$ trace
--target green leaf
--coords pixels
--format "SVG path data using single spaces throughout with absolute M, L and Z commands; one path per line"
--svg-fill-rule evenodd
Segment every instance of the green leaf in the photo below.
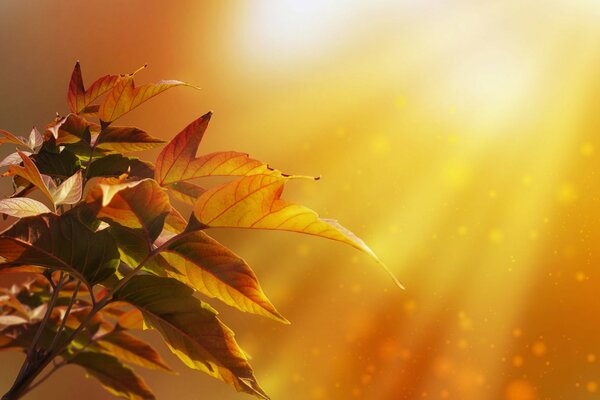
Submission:
M 31 156 L 40 173 L 55 178 L 65 179 L 72 176 L 81 169 L 81 163 L 77 156 L 67 149 L 64 149 L 60 152 L 53 152 L 42 149 L 39 153 Z
M 154 174 L 154 168 L 152 164 L 133 157 L 126 157 L 120 154 L 112 154 L 94 160 L 89 167 L 87 178 L 100 177 L 116 177 L 126 173 L 131 177 L 142 178 L 152 178 Z
M 119 262 L 119 255 L 116 244 L 108 232 L 104 231 L 94 232 L 81 223 L 74 212 L 70 211 L 60 216 L 48 214 L 24 218 L 0 235 L 0 253 L 1 257 L 0 268 L 27 265 L 32 265 L 63 270 L 72 274 L 90 285 L 97 283 L 105 279 L 114 272 Z
M 69 360 L 69 363 L 78 365 L 84 368 L 89 375 L 98 379 L 103 387 L 112 394 L 130 400 L 140 400 L 155 399 L 154 395 L 146 384 L 132 369 L 124 365 L 116 358 L 107 354 L 84 351 Z
M 96 343 L 98 350 L 113 356 L 124 362 L 133 364 L 150 369 L 172 372 L 171 368 L 166 364 L 158 353 L 153 347 L 139 339 L 122 331 L 116 331 L 101 337 Z
M 159 331 L 171 350 L 189 367 L 202 371 L 234 386 L 237 390 L 252 394 L 263 399 L 269 398 L 260 387 L 246 357 L 235 341 L 233 332 L 216 317 L 216 311 L 193 296 L 193 290 L 174 279 L 145 275 L 134 277 L 115 294 L 115 298 L 129 303 L 141 310 L 147 323 Z
M 264 293 L 259 284 L 256 276 L 248 264 L 240 257 L 203 232 L 198 231 L 183 234 L 170 241 L 162 248 L 160 254 L 169 264 L 172 268 L 167 271 L 169 275 L 210 297 L 216 298 L 242 311 L 263 315 L 285 323 L 289 323 L 284 317 L 280 315 Z

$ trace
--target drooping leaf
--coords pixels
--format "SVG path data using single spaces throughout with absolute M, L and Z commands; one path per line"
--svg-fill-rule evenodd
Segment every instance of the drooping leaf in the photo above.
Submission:
M 57 145 L 62 145 L 73 144 L 82 141 L 89 146 L 91 142 L 92 133 L 97 133 L 100 129 L 99 125 L 91 123 L 84 118 L 76 114 L 69 114 L 69 115 L 57 123 L 56 136 L 55 135 Z
M 172 372 L 171 368 L 167 365 L 158 353 L 153 347 L 139 339 L 122 331 L 116 331 L 101 337 L 96 343 L 100 351 L 111 355 L 123 362 L 134 364 L 145 368 Z
M 88 284 L 94 284 L 105 279 L 114 272 L 119 262 L 119 255 L 115 242 L 107 231 L 94 232 L 81 223 L 74 212 L 70 211 L 60 216 L 49 214 L 23 218 L 7 230 L 0 234 L 0 268 L 24 265 L 31 265 L 67 271 Z
M 107 75 L 97 79 L 86 91 L 84 85 L 79 62 L 76 62 L 71 78 L 69 86 L 67 98 L 70 109 L 73 113 L 79 113 L 83 111 L 97 98 L 112 88 L 119 78 L 119 75 Z
M 183 234 L 161 247 L 161 255 L 173 268 L 168 270 L 168 274 L 204 294 L 210 297 L 216 298 L 240 310 L 265 316 L 286 323 L 290 323 L 282 317 L 265 295 L 258 282 L 257 277 L 245 261 L 202 231 L 196 231 Z
M 59 152 L 49 151 L 42 149 L 39 153 L 31 156 L 38 169 L 41 174 L 50 176 L 54 178 L 66 179 L 74 174 L 81 169 L 81 163 L 77 156 L 70 151 L 65 149 Z
M 136 87 L 133 80 L 134 76 L 130 75 L 120 77 L 112 89 L 101 104 L 98 113 L 100 120 L 107 124 L 113 121 L 132 110 L 144 102 L 170 88 L 178 86 L 190 86 L 183 82 L 175 80 L 165 80 Z
M 69 363 L 78 365 L 84 368 L 89 375 L 94 377 L 99 380 L 103 387 L 112 394 L 130 400 L 141 400 L 156 399 L 148 386 L 145 383 L 132 369 L 124 365 L 116 358 L 108 354 L 86 351 L 82 351 L 74 357 L 69 359 Z
M 14 217 L 21 218 L 33 216 L 46 213 L 51 213 L 50 209 L 42 203 L 36 200 L 28 198 L 9 198 L 0 200 L 0 213 Z
M 144 131 L 137 128 L 125 127 L 107 127 L 99 135 L 96 141 L 96 147 L 100 149 L 121 153 L 148 150 L 160 146 L 165 142 L 162 140 L 153 137 Z
M 162 230 L 165 218 L 171 208 L 166 192 L 154 180 L 146 179 L 139 181 L 120 183 L 116 180 L 109 178 L 92 189 L 86 198 L 86 202 L 92 205 L 96 212 L 96 217 L 109 223 L 116 223 L 123 227 L 140 231 L 149 244 L 153 243 Z
M 268 398 L 258 384 L 246 357 L 235 341 L 232 331 L 219 321 L 213 308 L 193 297 L 193 290 L 174 279 L 157 277 L 149 274 L 134 277 L 115 294 L 117 300 L 126 301 L 141 310 L 147 323 L 159 331 L 171 350 L 187 365 L 233 385 L 237 390 L 252 394 L 264 399 Z
M 8 171 L 3 174 L 3 176 L 18 176 L 24 179 L 29 182 L 35 186 L 46 196 L 51 200 L 54 200 L 51 194 L 46 186 L 38 169 L 31 159 L 26 155 L 22 152 L 17 152 L 20 156 L 24 165 L 22 167 L 18 165 L 13 165 L 9 166 Z
M 99 177 L 116 177 L 126 173 L 131 177 L 142 178 L 152 178 L 154 174 L 154 168 L 152 164 L 133 157 L 126 157 L 120 154 L 111 154 L 94 160 L 89 167 L 88 178 Z
M 194 215 L 199 222 L 209 227 L 242 228 L 279 230 L 303 233 L 330 239 L 345 243 L 368 254 L 383 266 L 397 285 L 402 286 L 368 246 L 359 238 L 334 220 L 322 219 L 312 210 L 306 207 L 289 202 L 281 198 L 286 179 L 271 175 L 255 175 L 244 177 L 209 190 L 200 197 L 194 207 Z

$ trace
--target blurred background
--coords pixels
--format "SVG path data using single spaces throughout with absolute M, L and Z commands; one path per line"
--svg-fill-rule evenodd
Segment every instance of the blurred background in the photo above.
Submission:
M 0 128 L 22 135 L 50 121 L 56 112 L 67 113 L 66 90 L 74 62 L 80 59 L 86 84 L 102 74 L 131 72 L 147 62 L 150 67 L 136 76 L 137 84 L 177 78 L 202 87 L 201 91 L 176 87 L 120 120 L 167 140 L 208 109 L 215 112 L 200 151 L 240 150 L 289 173 L 321 175 L 322 181 L 293 181 L 284 195 L 344 224 L 371 245 L 408 289 L 400 291 L 370 258 L 336 242 L 282 232 L 217 231 L 215 235 L 254 266 L 268 296 L 293 325 L 285 326 L 257 316 L 239 313 L 213 302 L 250 356 L 260 382 L 273 399 L 344 399 L 571 400 L 600 398 L 600 322 L 598 310 L 600 244 L 600 4 L 597 0 L 502 1 L 455 0 L 321 1 L 33 1 L 3 0 L 0 5 Z M 159 348 L 179 375 L 141 371 L 160 399 L 245 399 L 213 378 L 183 368 L 163 345 Z M 82 371 L 69 366 L 26 398 L 30 399 L 109 398 L 96 382 L 86 380 Z M 22 359 L 19 353 L 1 354 L 0 387 L 9 388 Z M 0 195 L 11 193 L 10 181 L 2 181 Z M 158 152 L 141 155 L 152 161 Z M 153 333 L 142 334 L 159 344 Z

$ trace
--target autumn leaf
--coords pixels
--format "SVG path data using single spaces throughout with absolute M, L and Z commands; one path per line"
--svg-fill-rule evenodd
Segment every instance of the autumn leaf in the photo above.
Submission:
M 9 143 L 11 143 L 16 145 L 25 147 L 32 151 L 33 151 L 33 149 L 29 147 L 29 146 L 26 139 L 22 137 L 18 137 L 7 131 L 0 129 L 0 144 Z
M 208 305 L 193 297 L 193 290 L 174 279 L 157 277 L 150 275 L 139 275 L 134 277 L 115 294 L 116 299 L 130 303 L 142 311 L 146 322 L 159 331 L 171 350 L 189 367 L 202 371 L 234 386 L 237 390 L 252 394 L 263 399 L 269 399 L 258 384 L 246 357 L 235 341 L 232 331 L 223 324 L 216 316 L 216 312 Z
M 183 82 L 175 80 L 165 80 L 136 87 L 134 83 L 134 73 L 129 75 L 120 77 L 112 89 L 101 104 L 98 113 L 100 120 L 106 125 L 117 119 L 151 98 L 173 87 L 180 86 L 191 86 Z
M 146 150 L 154 148 L 163 145 L 164 141 L 153 137 L 144 131 L 136 128 L 126 127 L 106 127 L 99 135 L 95 143 L 96 148 L 121 153 Z
M 38 169 L 32 160 L 26 155 L 22 152 L 17 152 L 20 156 L 24 165 L 22 167 L 18 165 L 10 165 L 8 171 L 3 174 L 3 176 L 18 176 L 26 180 L 35 186 L 46 196 L 52 201 L 54 200 L 52 195 L 48 189 Z
M 175 182 L 175 183 L 168 185 L 169 192 L 173 195 L 173 197 L 183 202 L 188 204 L 193 205 L 200 195 L 207 190 L 195 184 L 188 182 Z
M 0 253 L 1 257 L 0 268 L 26 265 L 31 265 L 67 271 L 88 284 L 94 284 L 103 280 L 113 273 L 119 262 L 119 255 L 114 241 L 107 231 L 93 232 L 79 221 L 74 212 L 68 212 L 60 216 L 49 214 L 23 218 L 7 230 L 0 234 Z
M 166 192 L 154 180 L 146 179 L 139 181 L 120 183 L 116 180 L 106 179 L 91 190 L 86 199 L 87 203 L 92 205 L 96 210 L 96 217 L 109 223 L 115 223 L 126 228 L 141 231 L 148 244 L 153 243 L 162 230 L 165 218 L 171 208 Z
M 100 129 L 99 125 L 91 123 L 84 118 L 76 114 L 70 114 L 57 123 L 55 129 L 51 131 L 55 133 L 56 145 L 62 145 L 73 144 L 82 141 L 89 146 L 91 142 L 92 133 L 98 133 Z
M 266 316 L 285 323 L 290 323 L 279 314 L 263 292 L 254 273 L 245 261 L 203 232 L 197 231 L 183 234 L 161 247 L 160 254 L 173 268 L 169 270 L 168 274 L 202 293 L 210 297 L 216 298 L 231 306 L 238 308 L 239 310 Z
M 105 335 L 96 341 L 97 349 L 103 352 L 111 355 L 123 362 L 137 365 L 145 368 L 170 372 L 173 372 L 153 347 L 137 338 L 122 331 L 116 331 Z
M 130 368 L 124 365 L 116 358 L 107 354 L 88 351 L 83 351 L 67 361 L 71 364 L 79 365 L 84 368 L 89 375 L 94 377 L 99 380 L 103 387 L 113 395 L 125 398 L 129 400 L 142 400 L 155 399 L 155 397 L 149 388 L 142 379 Z
M 18 152 L 14 152 L 5 157 L 1 162 L 0 160 L 0 167 L 10 166 L 11 165 L 20 164 L 22 161 L 21 157 Z M 22 153 L 28 157 L 32 155 L 32 153 L 30 152 L 23 151 Z
M 255 175 L 244 177 L 209 190 L 200 196 L 194 207 L 194 215 L 199 222 L 209 227 L 243 228 L 279 230 L 303 233 L 330 239 L 345 243 L 368 254 L 383 266 L 398 286 L 402 286 L 368 246 L 359 238 L 334 220 L 322 219 L 313 211 L 309 208 L 286 201 L 281 198 L 286 179 L 270 175 Z
M 42 203 L 36 200 L 28 198 L 9 198 L 0 200 L 0 213 L 14 217 L 20 218 L 33 216 L 46 213 L 51 213 L 51 210 Z
M 84 86 L 81 70 L 80 63 L 77 62 L 72 73 L 68 91 L 67 98 L 70 110 L 74 113 L 80 113 L 97 98 L 108 91 L 111 90 L 120 77 L 117 75 L 107 75 L 98 79 L 86 90 Z
M 232 151 L 224 152 L 217 152 L 196 157 L 197 150 L 213 113 L 209 112 L 191 123 L 170 141 L 160 153 L 157 160 L 155 172 L 155 179 L 162 185 L 178 190 L 176 184 L 196 178 L 211 176 L 239 176 L 261 174 L 280 174 L 280 172 L 272 169 L 265 163 L 251 158 L 246 154 Z

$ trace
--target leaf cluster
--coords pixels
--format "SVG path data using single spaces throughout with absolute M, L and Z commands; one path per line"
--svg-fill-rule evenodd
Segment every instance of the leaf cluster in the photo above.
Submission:
M 265 294 L 250 266 L 242 258 L 207 234 L 208 228 L 235 228 L 280 230 L 309 234 L 346 243 L 378 259 L 362 240 L 333 220 L 321 219 L 314 211 L 281 198 L 285 183 L 302 177 L 285 174 L 244 153 L 227 151 L 196 155 L 212 113 L 208 113 L 193 121 L 167 143 L 136 127 L 115 126 L 116 120 L 151 98 L 171 88 L 190 84 L 171 80 L 135 86 L 135 74 L 103 76 L 85 88 L 79 62 L 72 73 L 67 96 L 70 114 L 55 117 L 41 132 L 34 128 L 27 139 L 0 130 L 0 143 L 12 144 L 18 149 L 0 162 L 7 170 L 2 175 L 12 179 L 15 190 L 9 198 L 0 200 L 0 213 L 17 220 L 0 235 L 0 272 L 29 272 L 33 279 L 0 292 L 0 349 L 22 349 L 28 356 L 7 398 L 18 398 L 64 365 L 79 365 L 113 394 L 129 399 L 152 399 L 155 395 L 130 366 L 172 371 L 154 349 L 128 331 L 139 329 L 156 329 L 171 351 L 186 365 L 232 385 L 236 390 L 266 399 L 246 356 L 229 328 L 218 318 L 216 310 L 200 298 L 214 298 L 234 308 L 287 323 Z M 163 146 L 155 165 L 129 154 Z M 208 188 L 201 179 L 214 176 L 233 177 L 225 183 Z M 173 198 L 194 208 L 186 219 L 172 204 Z M 54 368 L 35 383 L 35 379 L 54 359 Z M 44 202 L 28 197 L 35 192 L 41 193 Z

